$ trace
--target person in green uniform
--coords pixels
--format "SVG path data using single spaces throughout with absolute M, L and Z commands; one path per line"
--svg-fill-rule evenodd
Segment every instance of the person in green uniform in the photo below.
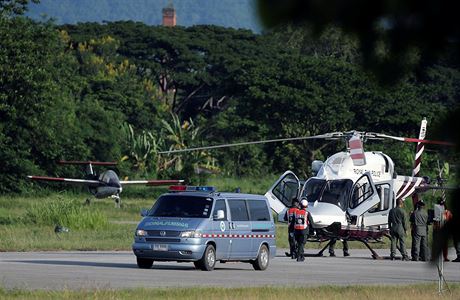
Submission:
M 399 250 L 402 256 L 402 260 L 408 261 L 409 258 L 406 252 L 405 241 L 407 228 L 406 227 L 406 217 L 404 209 L 402 208 L 404 203 L 401 199 L 397 199 L 397 206 L 390 210 L 388 218 L 388 224 L 391 237 L 391 252 L 390 256 L 391 260 L 395 260 L 397 244 L 399 241 Z
M 410 220 L 411 224 L 412 244 L 411 252 L 412 260 L 415 261 L 419 260 L 424 261 L 428 260 L 427 234 L 428 224 L 428 215 L 424 207 L 425 205 L 423 201 L 419 201 L 416 205 L 416 209 L 411 215 Z

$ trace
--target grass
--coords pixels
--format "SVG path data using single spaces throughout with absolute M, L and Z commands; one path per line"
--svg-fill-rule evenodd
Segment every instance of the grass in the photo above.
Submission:
M 168 190 L 164 188 L 151 189 L 143 187 L 128 187 L 123 194 L 121 209 L 115 208 L 114 200 L 108 199 L 92 200 L 91 205 L 87 206 L 83 205 L 90 195 L 73 192 L 52 192 L 44 190 L 24 196 L 0 196 L 0 251 L 32 251 L 55 250 L 130 250 L 136 225 L 141 219 L 140 213 L 141 209 L 150 208 L 158 196 Z M 210 178 L 208 185 L 214 185 L 221 191 L 232 191 L 239 187 L 244 193 L 264 193 L 275 179 L 270 177 L 265 179 L 257 180 L 252 179 Z M 54 229 L 57 224 L 70 230 L 56 235 Z
M 97 250 L 129 250 L 133 241 L 133 236 L 136 225 L 126 224 L 112 224 L 108 230 L 76 230 L 70 229 L 70 231 L 65 233 L 55 234 L 53 226 L 35 226 L 31 227 L 27 225 L 6 225 L 0 227 L 0 251 L 41 251 L 64 250 L 80 250 L 84 251 Z
M 117 299 L 218 299 L 222 300 L 231 299 L 314 299 L 352 299 L 356 300 L 365 299 L 386 299 L 421 300 L 438 298 L 447 299 L 460 299 L 460 284 L 450 284 L 450 291 L 445 291 L 441 298 L 437 292 L 437 284 L 421 284 L 419 285 L 397 286 L 346 286 L 342 287 L 332 286 L 310 287 L 262 287 L 240 288 L 181 288 L 131 289 L 114 290 L 110 289 L 106 290 L 84 290 L 74 291 L 70 290 L 56 291 L 36 290 L 38 291 L 16 290 L 10 290 L 0 289 L 0 299 L 6 299 Z

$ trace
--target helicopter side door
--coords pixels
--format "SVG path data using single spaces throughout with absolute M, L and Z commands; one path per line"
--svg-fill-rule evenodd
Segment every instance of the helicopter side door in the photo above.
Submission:
M 363 217 L 363 222 L 364 226 L 387 226 L 388 221 L 388 217 L 389 211 L 393 208 L 394 198 L 394 194 L 392 181 L 387 181 L 381 182 L 375 185 L 380 201 L 365 213 Z
M 277 213 L 279 221 L 284 222 L 284 216 L 288 207 L 291 205 L 293 198 L 298 196 L 298 193 L 300 189 L 300 181 L 296 175 L 291 171 L 286 171 L 265 194 L 269 202 L 271 209 Z
M 377 192 L 377 190 L 369 172 L 367 172 L 359 178 L 353 185 L 348 204 L 347 214 L 348 214 L 351 225 L 355 225 L 359 226 L 364 225 L 363 220 L 363 215 L 369 210 L 380 202 L 380 198 Z

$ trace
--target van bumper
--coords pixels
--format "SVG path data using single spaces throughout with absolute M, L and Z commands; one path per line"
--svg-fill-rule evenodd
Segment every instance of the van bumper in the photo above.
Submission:
M 270 245 L 269 248 L 270 248 L 269 251 L 270 258 L 272 259 L 276 257 L 276 245 Z
M 147 258 L 159 261 L 196 261 L 202 258 L 206 245 L 180 244 L 163 244 L 167 246 L 167 250 L 163 251 L 159 251 L 153 250 L 155 244 L 147 243 L 139 243 L 135 242 L 132 246 L 133 251 L 136 256 L 140 258 Z

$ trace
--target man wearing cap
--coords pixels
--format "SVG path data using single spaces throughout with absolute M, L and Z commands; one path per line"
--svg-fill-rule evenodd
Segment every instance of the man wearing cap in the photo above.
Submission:
M 312 226 L 313 222 L 312 218 L 309 212 L 305 211 L 308 206 L 308 202 L 306 199 L 302 199 L 300 203 L 300 208 L 296 211 L 294 228 L 295 232 L 295 238 L 297 245 L 297 261 L 304 261 L 304 248 L 308 232 L 309 232 L 309 226 Z
M 421 260 L 422 261 L 427 261 L 427 250 L 428 252 L 427 243 L 428 214 L 424 208 L 425 204 L 421 199 L 416 205 L 416 209 L 411 215 L 410 220 L 411 224 L 412 242 L 412 246 L 411 253 L 413 261 Z
M 290 248 L 290 252 L 285 252 L 286 256 L 293 258 L 291 259 L 296 259 L 297 257 L 297 253 L 296 255 L 297 249 L 296 250 L 297 247 L 296 242 L 294 234 L 295 216 L 297 211 L 299 207 L 299 201 L 296 197 L 292 201 L 291 207 L 286 211 L 286 215 L 284 216 L 284 220 L 288 222 L 288 240 Z

